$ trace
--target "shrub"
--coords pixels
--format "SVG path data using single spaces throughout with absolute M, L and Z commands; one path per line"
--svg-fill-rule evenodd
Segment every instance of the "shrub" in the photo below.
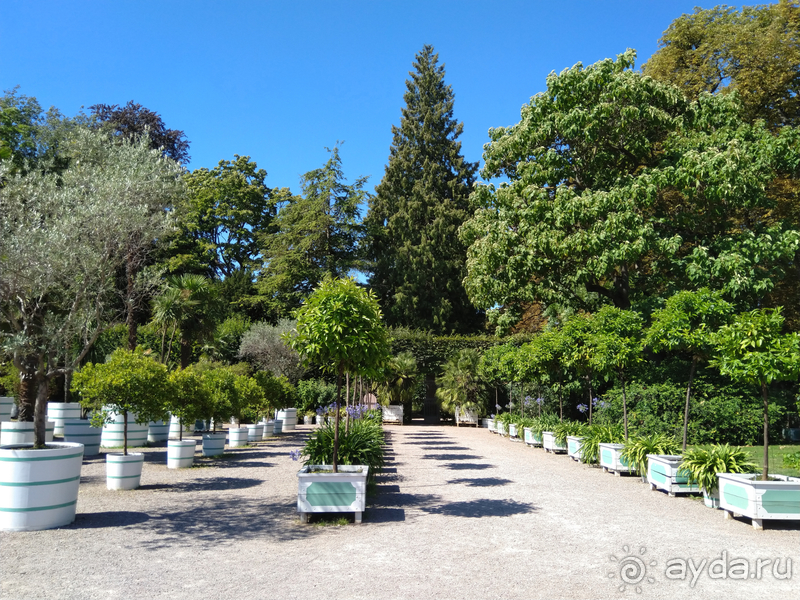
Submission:
M 581 456 L 582 462 L 589 464 L 594 464 L 598 463 L 599 455 L 599 443 L 622 443 L 624 440 L 624 432 L 622 423 L 616 423 L 608 425 L 596 424 L 588 427 L 584 433 L 581 445 Z
M 298 401 L 297 405 L 298 413 L 303 412 L 316 411 L 317 408 L 328 405 L 335 401 L 336 390 L 336 386 L 321 379 L 311 379 L 300 381 L 297 385 L 296 392 Z
M 647 454 L 674 455 L 680 454 L 681 450 L 681 445 L 674 436 L 663 434 L 652 434 L 648 435 L 639 435 L 630 437 L 625 446 L 622 452 L 622 458 L 640 474 L 646 473 L 648 465 Z
M 709 494 L 717 488 L 717 473 L 756 473 L 760 467 L 749 460 L 749 456 L 742 448 L 726 445 L 715 445 L 709 448 L 691 448 L 684 453 L 680 471 L 687 475 L 690 483 L 697 483 L 701 490 Z
M 351 423 L 348 431 L 340 430 L 339 435 L 338 458 L 338 464 L 345 465 L 366 465 L 370 466 L 369 477 L 371 479 L 382 470 L 384 463 L 384 434 L 382 426 L 379 421 L 371 419 L 356 419 Z M 304 465 L 331 465 L 333 460 L 334 438 L 334 426 L 329 424 L 312 432 L 307 441 L 302 454 L 306 458 Z

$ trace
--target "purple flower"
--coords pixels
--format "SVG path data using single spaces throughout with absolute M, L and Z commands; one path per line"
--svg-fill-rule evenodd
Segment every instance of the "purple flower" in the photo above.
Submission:
M 540 397 L 536 399 L 536 403 L 540 406 L 544 403 L 544 399 Z
M 578 410 L 582 413 L 584 413 L 588 410 L 588 406 L 585 404 L 580 404 L 577 406 Z
M 500 410 L 502 408 L 500 404 L 496 404 L 496 409 Z
M 293 450 L 289 453 L 292 460 L 294 461 L 298 461 L 301 455 L 301 452 L 298 448 L 297 450 Z
M 510 409 L 511 409 L 515 406 L 513 402 L 509 402 L 508 407 Z

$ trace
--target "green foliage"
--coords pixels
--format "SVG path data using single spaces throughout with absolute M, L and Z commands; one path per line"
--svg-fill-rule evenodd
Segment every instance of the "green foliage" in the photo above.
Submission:
M 624 447 L 621 454 L 622 458 L 630 465 L 641 475 L 646 474 L 648 469 L 648 454 L 667 455 L 678 455 L 681 451 L 681 445 L 675 437 L 663 434 L 650 434 L 652 435 L 632 436 L 624 443 Z
M 382 380 L 377 389 L 378 400 L 384 406 L 392 404 L 404 406 L 406 411 L 411 412 L 411 405 L 419 377 L 416 360 L 411 352 L 406 351 L 392 357 L 384 368 L 381 378 Z
M 571 421 L 563 421 L 554 425 L 552 431 L 554 435 L 556 442 L 561 445 L 565 445 L 567 436 L 581 436 L 586 432 L 588 427 L 586 423 Z
M 265 322 L 254 323 L 242 336 L 238 354 L 259 369 L 269 371 L 277 376 L 284 376 L 295 385 L 305 373 L 305 369 L 302 365 L 298 353 L 287 345 L 282 336 L 292 333 L 296 326 L 296 322 L 288 319 L 280 319 L 276 325 L 272 325 Z
M 711 494 L 718 486 L 717 473 L 755 473 L 758 469 L 758 465 L 749 461 L 749 456 L 743 449 L 726 445 L 716 445 L 709 448 L 696 447 L 688 449 L 683 455 L 680 472 L 686 475 L 691 483 L 696 483 L 704 492 Z
M 71 390 L 78 393 L 80 402 L 83 407 L 94 412 L 93 423 L 96 427 L 111 416 L 102 410 L 107 407 L 117 414 L 135 413 L 138 423 L 146 424 L 150 421 L 164 418 L 166 413 L 166 405 L 173 391 L 170 386 L 166 367 L 144 353 L 118 349 L 111 356 L 108 362 L 99 364 L 88 363 L 78 372 L 74 373 Z M 126 422 L 124 451 L 127 455 L 127 424 Z
M 623 427 L 619 422 L 614 424 L 594 424 L 587 427 L 583 434 L 583 439 L 581 443 L 581 461 L 588 464 L 597 464 L 599 459 L 599 443 L 623 443 L 625 438 Z
M 270 413 L 272 409 L 282 409 L 295 406 L 298 406 L 298 414 L 303 414 L 307 408 L 301 412 L 301 390 L 300 385 L 306 382 L 302 382 L 296 387 L 284 376 L 273 376 L 268 372 L 260 371 L 254 374 L 254 378 L 263 391 L 265 402 L 265 412 Z
M 528 426 L 533 434 L 540 437 L 543 431 L 553 431 L 561 422 L 557 414 L 544 414 L 540 417 L 533 417 Z
M 336 394 L 336 386 L 321 379 L 301 380 L 297 386 L 297 393 L 299 400 L 297 405 L 298 413 L 302 412 L 315 411 L 319 407 L 323 407 L 335 402 Z
M 465 275 L 465 245 L 458 239 L 457 230 L 470 214 L 468 196 L 475 177 L 477 164 L 464 161 L 458 139 L 464 127 L 453 118 L 454 93 L 444 81 L 444 70 L 431 46 L 427 45 L 415 56 L 414 69 L 407 81 L 400 127 L 392 127 L 393 141 L 385 173 L 372 199 L 365 223 L 367 230 L 367 252 L 371 270 L 370 285 L 378 294 L 388 325 L 415 328 L 441 333 L 474 331 L 481 325 L 482 317 L 469 301 L 461 283 Z
M 783 464 L 785 467 L 792 468 L 800 470 L 800 451 L 792 453 L 784 454 L 783 460 Z
M 212 339 L 202 347 L 203 352 L 208 355 L 214 360 L 229 363 L 234 363 L 239 357 L 239 352 L 242 340 L 246 332 L 250 330 L 251 324 L 248 318 L 239 314 L 234 314 L 217 325 L 214 331 Z
M 356 419 L 351 423 L 348 431 L 339 433 L 338 456 L 338 464 L 351 465 L 367 465 L 370 469 L 369 479 L 380 473 L 384 465 L 385 442 L 383 428 L 379 421 L 368 419 Z M 305 458 L 304 465 L 332 465 L 334 458 L 334 440 L 335 428 L 329 424 L 314 430 L 310 435 L 307 441 L 302 454 Z
M 196 368 L 203 374 L 204 381 L 211 397 L 211 402 L 209 406 L 211 413 L 207 413 L 205 417 L 214 419 L 215 425 L 223 422 L 232 417 L 241 423 L 244 417 L 248 417 L 254 421 L 266 411 L 266 400 L 264 391 L 257 381 L 243 373 L 237 366 L 230 366 L 208 363 L 199 363 Z
M 0 362 L 0 395 L 5 396 L 12 396 L 19 397 L 20 385 L 19 371 L 10 360 L 6 362 Z
M 411 352 L 416 360 L 419 370 L 424 373 L 438 374 L 443 364 L 455 353 L 460 350 L 471 348 L 483 353 L 505 342 L 519 344 L 527 340 L 530 336 L 520 336 L 504 340 L 495 336 L 485 335 L 436 335 L 431 332 L 401 328 L 392 328 L 390 334 L 391 352 L 396 355 L 402 352 Z
M 478 185 L 470 198 L 477 211 L 461 229 L 462 239 L 469 245 L 465 286 L 475 306 L 487 308 L 502 331 L 514 325 L 525 307 L 537 303 L 594 311 L 602 303 L 626 309 L 675 290 L 708 286 L 743 304 L 759 302 L 786 274 L 800 242 L 798 232 L 764 216 L 774 203 L 766 189 L 781 172 L 793 170 L 798 158 L 797 132 L 785 127 L 776 137 L 763 123 L 742 121 L 736 96 L 703 96 L 689 103 L 680 90 L 632 71 L 635 54 L 631 50 L 613 60 L 604 60 L 585 68 L 581 64 L 548 77 L 546 91 L 535 96 L 523 108 L 520 123 L 511 127 L 492 129 L 484 153 L 486 178 L 506 176 L 510 182 L 499 185 Z
M 274 230 L 263 230 L 260 236 L 266 267 L 259 275 L 257 300 L 273 318 L 287 317 L 292 310 L 297 308 L 327 274 L 333 277 L 344 277 L 360 264 L 358 245 L 361 234 L 359 219 L 359 205 L 366 200 L 367 194 L 362 188 L 366 183 L 367 177 L 358 178 L 353 185 L 346 185 L 338 146 L 330 151 L 330 158 L 323 167 L 306 173 L 302 178 L 303 197 L 289 196 L 274 222 Z
M 169 374 L 170 391 L 165 400 L 165 409 L 169 411 L 171 415 L 180 419 L 181 424 L 188 424 L 199 418 L 210 419 L 215 416 L 215 408 L 212 404 L 212 397 L 203 376 L 191 366 L 187 368 L 174 371 Z M 182 440 L 183 427 L 181 427 L 179 434 Z
M 478 375 L 480 356 L 477 351 L 470 349 L 464 349 L 451 357 L 445 364 L 441 376 L 436 379 L 436 397 L 440 400 L 442 410 L 453 415 L 457 409 L 484 412 L 485 389 Z

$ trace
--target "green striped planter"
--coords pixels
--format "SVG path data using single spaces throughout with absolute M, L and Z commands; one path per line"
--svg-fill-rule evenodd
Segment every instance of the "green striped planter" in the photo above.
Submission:
M 0 422 L 5 421 L 10 421 L 12 409 L 14 405 L 14 397 L 6 397 L 0 396 Z
M 531 429 L 526 427 L 523 431 L 524 431 L 524 439 L 525 443 L 531 446 L 543 446 L 543 441 L 541 433 L 536 433 L 531 431 Z
M 557 443 L 554 432 L 548 432 L 544 431 L 542 434 L 542 441 L 545 451 L 555 453 L 563 453 L 567 451 L 566 444 L 561 444 Z
M 264 429 L 263 424 L 257 424 L 253 425 L 247 425 L 248 434 L 247 437 L 249 443 L 257 442 L 263 440 L 263 431 Z
M 743 474 L 717 473 L 720 508 L 725 511 L 725 518 L 732 518 L 735 513 L 751 518 L 754 529 L 763 529 L 763 520 L 785 520 L 800 521 L 800 478 L 796 478 L 770 474 L 774 481 L 763 481 L 756 479 L 757 475 Z
M 582 443 L 583 437 L 577 436 L 567 436 L 567 453 L 569 457 L 576 461 L 580 462 L 582 458 Z
M 247 445 L 248 441 L 248 427 L 240 427 L 238 428 L 229 428 L 228 431 L 229 447 L 239 447 Z
M 296 427 L 297 421 L 297 408 L 288 408 L 283 410 L 278 411 L 277 418 L 283 421 L 282 432 L 294 431 Z M 402 423 L 402 418 L 400 422 Z
M 0 445 L 34 444 L 34 422 L 16 421 L 5 421 L 0 424 Z M 51 421 L 46 421 L 45 440 L 48 443 L 54 440 L 55 423 Z
M 80 443 L 84 445 L 84 456 L 94 456 L 99 454 L 101 441 L 102 432 L 101 428 L 92 427 L 88 420 L 70 420 L 64 422 L 64 440 L 68 442 Z
M 683 457 L 679 455 L 661 455 L 647 454 L 648 461 L 647 480 L 650 485 L 651 490 L 660 489 L 668 492 L 669 496 L 674 496 L 680 493 L 700 493 L 699 487 L 695 484 L 689 484 L 687 473 L 681 471 L 681 465 Z
M 169 439 L 178 439 L 180 436 L 180 422 L 178 418 L 173 415 L 170 420 L 169 431 L 168 435 Z M 183 435 L 193 435 L 194 431 L 194 424 L 184 424 L 183 431 Z
M 338 465 L 338 473 L 333 473 L 331 467 L 310 465 L 304 467 L 297 473 L 298 481 L 298 495 L 297 510 L 300 515 L 301 522 L 308 522 L 308 513 L 330 513 L 351 512 L 355 513 L 355 523 L 362 523 L 362 514 L 365 509 L 366 489 L 366 483 L 369 467 L 360 465 Z
M 264 421 L 263 424 L 263 430 L 262 439 L 266 439 L 273 436 L 274 432 L 274 421 Z
M 226 433 L 223 431 L 220 432 L 202 433 L 202 456 L 217 456 L 223 454 L 226 440 Z
M 31 443 L 19 446 L 0 447 L 0 531 L 31 531 L 61 527 L 72 523 L 75 518 L 83 454 L 83 444 L 66 442 L 53 442 L 48 448 L 33 450 Z
M 282 433 L 282 428 L 283 422 L 279 419 L 275 419 L 273 422 L 273 432 L 274 434 L 278 434 Z
M 513 438 L 517 437 L 517 425 L 513 423 L 510 423 L 508 427 L 509 437 Z
M 139 488 L 141 477 L 144 459 L 144 453 L 129 453 L 126 455 L 119 453 L 107 453 L 106 458 L 107 489 L 112 490 L 129 490 Z
M 612 472 L 619 477 L 623 473 L 633 473 L 633 468 L 620 456 L 625 445 L 617 443 L 599 443 L 599 463 L 604 472 Z
M 158 421 L 151 421 L 148 425 L 148 430 L 147 439 L 148 443 L 156 443 L 166 441 L 168 440 L 169 427 L 169 423 L 165 423 L 162 419 Z
M 67 420 L 77 420 L 81 418 L 81 405 L 75 402 L 71 403 L 53 402 L 48 402 L 47 407 L 47 419 L 53 421 L 55 425 L 54 435 L 58 437 L 63 437 L 64 433 L 64 422 Z
M 188 468 L 192 466 L 196 449 L 196 440 L 168 440 L 167 455 L 167 467 L 172 469 L 183 468 Z

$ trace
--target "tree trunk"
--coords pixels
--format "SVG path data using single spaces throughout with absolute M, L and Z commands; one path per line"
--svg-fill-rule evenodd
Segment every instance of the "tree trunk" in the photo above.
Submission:
M 763 481 L 768 481 L 769 459 L 769 444 L 768 435 L 769 431 L 768 400 L 768 390 L 766 382 L 762 382 L 763 414 L 763 433 L 764 437 L 763 450 L 763 465 L 761 479 Z
M 126 409 L 124 412 L 124 419 L 123 442 L 123 455 L 127 456 L 128 452 L 127 453 L 128 439 L 128 412 Z
M 138 325 L 136 317 L 135 281 L 136 275 L 136 271 L 130 252 L 126 258 L 126 276 L 127 284 L 125 304 L 126 313 L 126 324 L 128 331 L 128 349 L 133 352 L 137 347 L 138 329 Z
M 346 413 L 345 432 L 348 434 L 351 415 L 349 410 L 350 406 L 350 376 L 349 371 L 346 375 L 346 394 L 345 399 Z
M 620 375 L 621 385 L 622 383 L 623 399 L 623 405 L 624 427 L 624 431 L 625 441 L 628 442 L 628 421 L 627 412 L 626 391 L 625 380 L 624 375 Z
M 338 456 L 339 434 L 340 412 L 339 408 L 341 396 L 341 383 L 343 370 L 343 366 L 340 366 L 337 373 L 337 388 L 335 406 L 336 413 L 335 416 L 334 443 L 332 461 L 333 472 L 338 474 Z
M 698 356 L 694 356 L 692 361 L 686 395 L 684 415 L 682 446 L 682 450 L 686 452 L 687 444 L 688 421 L 693 378 L 695 374 L 699 358 Z
M 589 420 L 589 425 L 593 424 L 592 423 L 593 413 L 593 401 L 592 403 L 593 390 L 591 380 L 591 376 L 587 376 L 588 390 L 588 398 Z
M 20 375 L 20 390 L 18 400 L 19 413 L 18 417 L 18 421 L 30 422 L 34 421 L 35 408 L 37 401 L 38 388 L 37 371 L 38 357 L 34 355 L 28 355 L 23 358 L 21 364 L 15 365 L 18 367 Z
M 37 375 L 38 385 L 36 396 L 34 414 L 34 448 L 44 448 L 46 444 L 46 412 L 47 408 L 49 380 L 42 372 L 43 366 Z

